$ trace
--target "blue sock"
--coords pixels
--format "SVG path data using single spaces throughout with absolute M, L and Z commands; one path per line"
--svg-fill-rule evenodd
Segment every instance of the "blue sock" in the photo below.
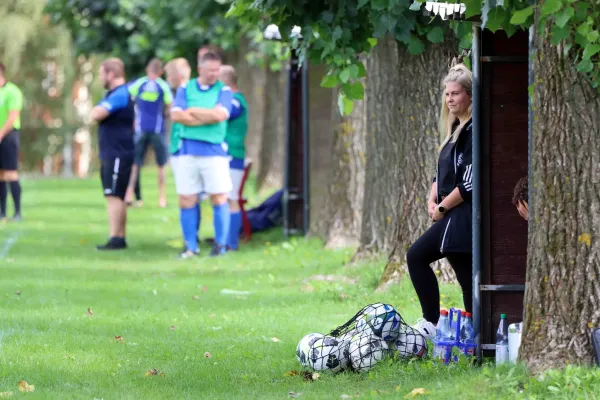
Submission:
M 227 244 L 228 234 L 230 222 L 230 211 L 228 202 L 218 206 L 213 205 L 213 215 L 215 234 L 215 242 L 221 246 L 225 246 Z
M 232 249 L 238 249 L 239 245 L 239 241 L 240 231 L 242 223 L 242 217 L 241 212 L 230 213 L 230 221 L 228 237 L 227 245 Z
M 200 205 L 198 202 L 195 207 L 197 211 L 196 233 L 196 240 L 198 243 L 199 239 L 199 233 L 201 218 L 201 210 Z
M 185 209 L 183 208 L 180 209 L 180 222 L 185 243 L 187 250 L 198 251 L 197 234 L 198 229 L 197 225 L 199 221 L 199 209 L 196 204 L 194 207 Z

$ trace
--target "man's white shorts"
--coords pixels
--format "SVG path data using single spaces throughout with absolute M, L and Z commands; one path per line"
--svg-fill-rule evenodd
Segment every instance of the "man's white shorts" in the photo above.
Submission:
M 229 161 L 228 157 L 211 156 L 201 156 L 184 155 L 176 157 L 177 161 L 172 162 L 175 178 L 176 192 L 180 195 L 195 195 L 204 192 L 210 195 L 215 194 L 227 194 L 232 191 L 232 184 L 229 172 Z
M 243 180 L 244 170 L 240 169 L 236 169 L 230 168 L 230 175 L 232 183 L 233 188 L 229 195 L 229 199 L 235 201 L 239 200 L 239 191 Z

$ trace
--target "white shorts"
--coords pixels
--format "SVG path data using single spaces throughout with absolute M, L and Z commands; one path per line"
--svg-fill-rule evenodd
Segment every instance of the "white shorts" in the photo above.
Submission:
M 227 157 L 211 156 L 199 156 L 184 155 L 172 158 L 177 158 L 176 162 L 171 164 L 174 169 L 176 192 L 180 195 L 195 195 L 203 192 L 210 195 L 215 194 L 228 194 L 232 189 L 232 185 L 231 178 L 229 174 L 229 160 Z
M 230 175 L 232 183 L 233 188 L 229 195 L 229 199 L 235 201 L 239 200 L 239 191 L 243 180 L 244 170 L 230 168 Z

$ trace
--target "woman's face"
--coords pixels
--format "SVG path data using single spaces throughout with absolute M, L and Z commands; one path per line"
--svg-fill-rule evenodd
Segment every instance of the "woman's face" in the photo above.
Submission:
M 446 85 L 444 95 L 445 93 L 445 100 L 450 112 L 451 113 L 456 116 L 461 116 L 467 114 L 472 101 L 471 97 L 458 82 L 447 82 Z

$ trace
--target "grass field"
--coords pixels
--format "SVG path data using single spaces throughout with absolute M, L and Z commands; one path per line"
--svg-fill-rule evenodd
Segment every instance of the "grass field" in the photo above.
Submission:
M 528 376 L 524 368 L 469 367 L 463 364 L 445 367 L 431 361 L 404 363 L 383 362 L 367 374 L 322 374 L 318 380 L 310 382 L 288 372 L 301 369 L 294 355 L 298 339 L 310 332 L 326 333 L 347 320 L 366 304 L 379 301 L 393 304 L 410 324 L 418 318 L 419 308 L 412 285 L 406 281 L 382 294 L 373 291 L 383 268 L 383 259 L 348 266 L 351 250 L 325 251 L 318 239 L 283 239 L 280 229 L 257 236 L 239 252 L 215 259 L 178 260 L 175 244 L 180 235 L 175 197 L 170 186 L 169 209 L 158 209 L 153 171 L 144 174 L 145 207 L 129 210 L 128 251 L 115 253 L 98 253 L 93 246 L 106 240 L 107 224 L 99 180 L 33 180 L 24 182 L 24 222 L 0 224 L 0 397 L 43 399 L 267 399 L 405 398 L 415 389 L 422 388 L 428 393 L 417 397 L 474 399 L 493 398 L 574 398 L 593 399 L 600 391 L 600 371 L 578 368 L 550 373 L 542 380 Z M 444 306 L 460 305 L 457 287 L 442 286 Z M 211 209 L 203 208 L 202 235 L 207 238 L 212 232 Z M 31 393 L 20 393 L 17 383 L 23 379 L 36 388 Z M 158 374 L 146 376 L 154 368 Z

